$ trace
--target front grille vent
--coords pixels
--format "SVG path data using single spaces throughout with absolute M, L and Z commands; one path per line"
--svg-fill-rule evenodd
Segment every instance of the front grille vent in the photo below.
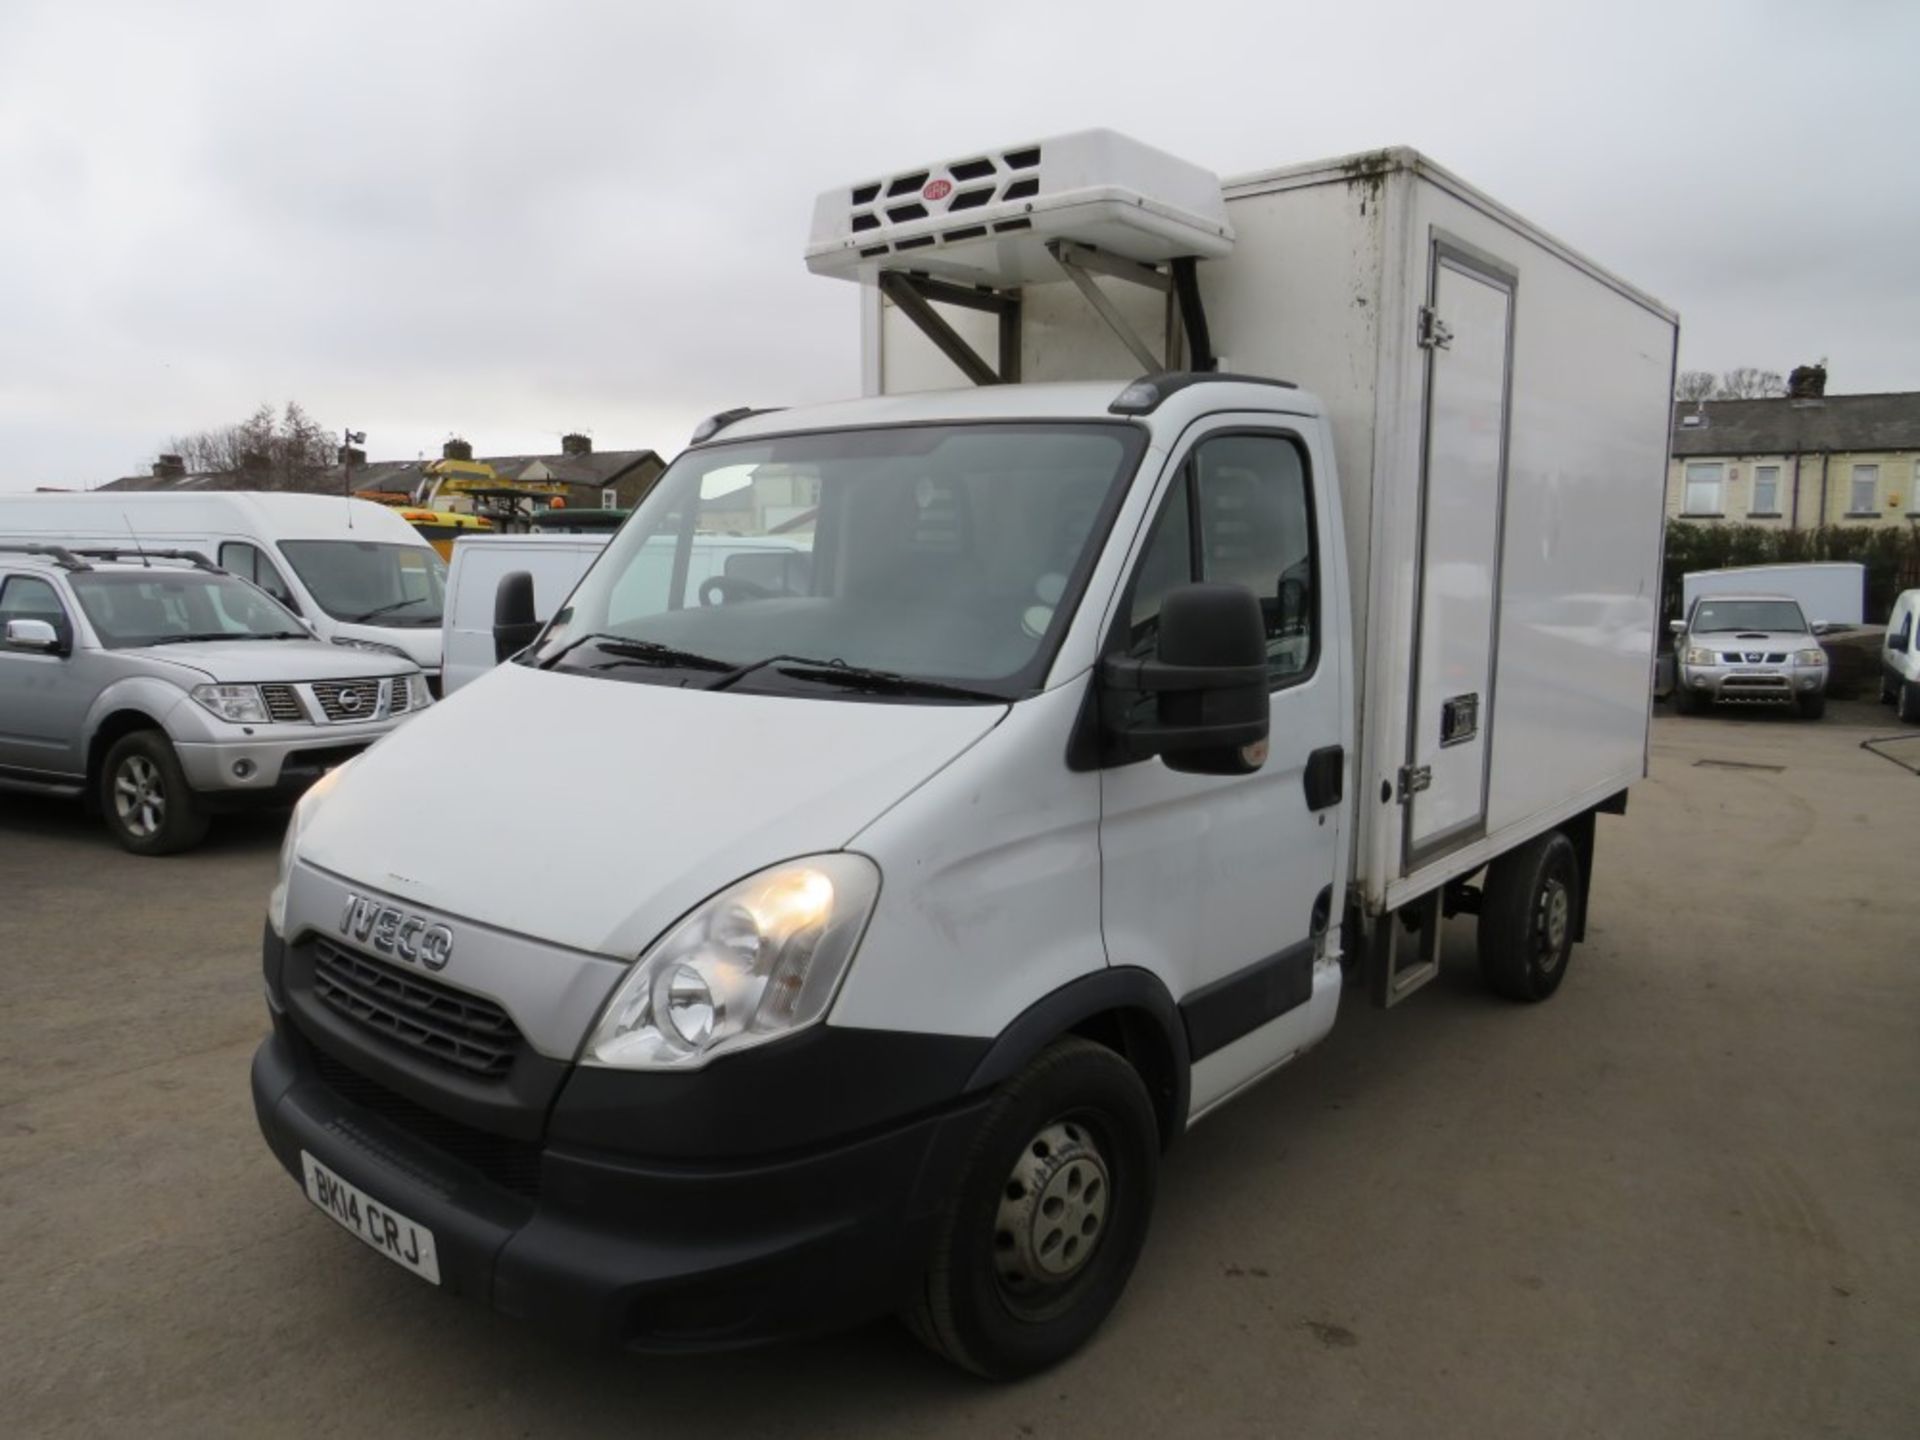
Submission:
M 511 1017 L 494 1001 L 456 990 L 423 976 L 346 950 L 322 939 L 314 946 L 314 987 L 316 995 L 332 1009 L 384 1039 L 446 1067 L 489 1081 L 506 1076 L 523 1041 Z
M 265 684 L 260 687 L 270 720 L 282 722 L 305 722 L 308 718 L 306 711 L 299 698 L 295 687 L 289 684 Z
M 1729 664 L 1745 664 L 1760 663 L 1779 664 L 1784 663 L 1787 657 L 1784 652 L 1773 652 L 1767 653 L 1730 651 L 1721 653 L 1722 662 Z
M 407 678 L 401 677 L 390 681 L 390 701 L 388 711 L 389 715 L 398 715 L 408 711 L 411 704 L 411 683 Z
M 433 1150 L 476 1171 L 497 1186 L 532 1200 L 540 1197 L 540 1148 L 535 1144 L 489 1133 L 447 1118 L 397 1094 L 313 1047 L 316 1067 L 321 1080 L 343 1100 L 378 1117 Z
M 362 680 L 314 682 L 311 687 L 313 695 L 330 722 L 364 721 L 375 719 L 379 711 L 382 681 L 370 679 Z

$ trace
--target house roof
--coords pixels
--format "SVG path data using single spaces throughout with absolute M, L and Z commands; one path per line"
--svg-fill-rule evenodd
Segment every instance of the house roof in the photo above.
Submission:
M 651 449 L 597 451 L 582 455 L 555 454 L 476 457 L 477 462 L 489 465 L 500 477 L 508 481 L 543 480 L 594 486 L 610 484 L 633 468 L 651 463 L 661 469 L 665 462 Z M 262 488 L 262 477 L 245 473 L 203 472 L 164 478 L 148 474 L 120 477 L 97 488 L 110 491 L 212 491 Z M 354 465 L 350 479 L 354 491 L 378 490 L 408 493 L 424 478 L 429 459 L 413 461 L 388 461 Z M 347 476 L 337 464 L 317 473 L 308 488 L 312 493 L 344 494 Z
M 1675 457 L 1920 450 L 1920 391 L 1879 394 L 1831 395 L 1815 399 L 1774 398 L 1676 403 L 1671 448 Z M 1704 418 L 1701 423 L 1687 423 L 1696 413 Z

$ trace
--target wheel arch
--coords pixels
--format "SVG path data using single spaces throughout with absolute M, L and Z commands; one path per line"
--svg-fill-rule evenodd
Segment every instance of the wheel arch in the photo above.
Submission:
M 106 757 L 113 745 L 127 735 L 146 728 L 166 732 L 160 721 L 148 712 L 129 706 L 121 706 L 110 711 L 98 720 L 89 739 L 87 748 L 85 801 L 90 810 L 97 811 L 100 807 L 99 789 L 102 771 Z
M 1074 1034 L 1116 1050 L 1139 1073 L 1153 1103 L 1163 1150 L 1183 1132 L 1189 1108 L 1190 1061 L 1185 1032 L 1176 1003 L 1162 982 L 1149 971 L 1135 967 L 1114 967 L 1080 977 L 1043 996 L 1003 1029 L 973 1071 L 966 1088 L 972 1094 L 1009 1080 L 1056 1040 Z

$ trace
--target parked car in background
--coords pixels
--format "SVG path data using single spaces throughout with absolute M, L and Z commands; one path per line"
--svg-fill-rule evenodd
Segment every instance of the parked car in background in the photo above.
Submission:
M 264 589 L 306 623 L 317 638 L 337 645 L 375 651 L 408 660 L 421 668 L 437 696 L 441 669 L 441 631 L 446 565 L 425 536 L 388 506 L 343 497 L 253 492 L 0 495 L 0 541 L 76 546 L 190 550 Z
M 1895 705 L 1898 717 L 1903 723 L 1920 725 L 1920 633 L 1920 588 L 1902 592 L 1894 602 L 1883 644 L 1880 695 L 1881 702 Z
M 1796 599 L 1779 595 L 1713 595 L 1696 601 L 1683 621 L 1674 621 L 1676 672 L 1673 700 L 1676 711 L 1688 714 L 1704 712 L 1716 703 L 1793 705 L 1808 719 L 1823 715 L 1829 662 Z
M 95 805 L 120 844 L 143 856 L 173 853 L 198 843 L 216 811 L 292 802 L 314 781 L 432 702 L 421 670 L 405 658 L 321 643 L 289 611 L 261 589 L 185 552 L 81 551 L 0 543 L 0 788 L 73 796 Z

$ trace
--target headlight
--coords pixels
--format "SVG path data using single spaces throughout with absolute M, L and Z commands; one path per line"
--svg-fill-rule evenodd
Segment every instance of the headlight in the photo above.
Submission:
M 347 765 L 343 764 L 327 772 L 307 790 L 295 806 L 280 850 L 276 878 L 268 899 L 268 921 L 275 934 L 285 939 L 287 898 L 291 872 L 296 855 L 298 838 L 309 822 L 327 791 L 331 789 Z
M 411 661 L 412 657 L 404 649 L 392 644 L 364 638 L 336 635 L 330 641 L 334 645 L 396 657 Z
M 1824 650 L 1817 648 L 1794 652 L 1793 661 L 1794 665 L 1802 667 L 1817 667 L 1826 665 L 1827 661 Z
M 1717 660 L 1715 652 L 1709 649 L 1701 647 L 1688 647 L 1684 655 L 1684 663 L 1693 666 L 1704 666 L 1716 664 Z
M 879 890 L 879 869 L 863 856 L 837 852 L 779 865 L 738 882 L 700 905 L 643 954 L 611 996 L 585 1049 L 584 1063 L 631 1069 L 698 1068 L 714 1055 L 765 1043 L 822 1019 L 859 942 Z
M 190 691 L 191 697 L 206 709 L 225 720 L 237 723 L 266 723 L 270 717 L 257 686 L 238 684 L 201 684 Z

